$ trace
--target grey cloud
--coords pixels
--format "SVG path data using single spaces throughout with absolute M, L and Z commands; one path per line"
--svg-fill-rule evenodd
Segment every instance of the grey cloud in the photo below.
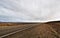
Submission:
M 0 0 L 0 21 L 2 22 L 6 21 L 11 22 L 9 21 L 13 22 L 17 21 L 16 22 L 20 21 L 18 22 L 25 21 L 41 21 L 39 22 L 44 21 L 42 22 L 47 21 L 56 20 L 60 20 L 59 16 L 60 18 L 60 0 Z M 7 19 L 8 19 L 8 20 L 7 21 Z

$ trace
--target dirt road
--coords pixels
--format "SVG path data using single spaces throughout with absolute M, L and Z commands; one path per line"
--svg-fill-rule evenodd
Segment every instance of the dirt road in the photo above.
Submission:
M 24 28 L 24 30 L 21 31 L 19 31 L 21 29 L 17 30 L 18 32 L 12 34 L 1 38 L 60 38 L 60 22 L 59 23 L 58 22 L 57 23 L 45 23 L 45 24 L 27 24 L 27 25 L 25 24 L 27 26 L 31 28 L 27 28 L 27 29 Z M 32 27 L 30 27 L 32 25 Z M 18 29 L 15 27 L 16 29 Z M 24 27 L 25 27 L 25 26 Z M 21 28 L 21 27 L 20 27 Z M 15 32 L 15 31 L 14 31 Z

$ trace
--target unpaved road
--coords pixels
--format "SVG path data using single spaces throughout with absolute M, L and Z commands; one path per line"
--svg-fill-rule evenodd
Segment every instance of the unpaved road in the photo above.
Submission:
M 60 38 L 60 22 L 59 23 L 57 22 L 57 23 L 45 23 L 45 24 L 24 24 L 21 26 L 21 24 L 18 24 L 20 26 L 4 27 L 2 26 L 3 29 L 2 29 L 2 32 L 1 32 L 1 27 L 0 27 L 1 36 L 4 36 L 4 37 L 1 38 Z M 4 34 L 10 34 L 10 32 L 13 33 L 13 34 L 10 35 L 4 36 Z M 27 27 L 30 27 L 30 28 L 27 28 L 28 29 L 24 28 L 25 27 L 27 26 Z M 24 30 L 20 29 L 20 28 L 23 28 Z M 8 32 L 5 31 L 9 30 Z M 16 32 L 16 33 L 13 33 L 13 32 Z M 11 31 L 12 29 L 13 31 Z M 18 31 L 17 33 L 16 31 Z M 16 30 L 16 29 L 18 29 Z M 32 26 L 32 27 L 31 26 Z M 8 29 L 9 28 L 9 29 Z M 14 28 L 14 29 L 13 29 Z M 9 30 L 10 29 L 10 30 Z M 15 30 L 15 31 L 14 30 Z M 20 31 L 21 30 L 21 31 Z
M 50 24 L 40 24 L 38 25 L 37 25 L 31 28 L 21 31 L 11 35 L 4 37 L 2 38 L 60 38 L 59 32 L 58 34 L 53 27 L 52 28 Z M 57 26 L 58 26 L 58 25 L 57 24 Z
M 0 26 L 0 37 L 11 33 L 13 34 L 16 30 L 17 31 L 21 30 L 22 32 L 22 29 L 29 29 L 27 28 L 37 25 L 35 24 L 26 24 L 24 25 L 13 26 Z

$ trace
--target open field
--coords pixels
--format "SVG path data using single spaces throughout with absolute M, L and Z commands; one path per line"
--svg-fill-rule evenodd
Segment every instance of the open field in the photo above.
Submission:
M 7 30 L 8 28 L 12 30 L 12 27 L 15 29 L 15 28 L 18 29 L 18 28 L 16 28 L 16 27 L 19 27 L 20 28 L 24 26 L 24 27 L 27 26 L 30 27 L 30 26 L 27 25 L 35 25 L 35 26 L 32 27 L 16 33 L 2 38 L 60 38 L 60 22 L 51 22 L 51 23 L 38 24 L 36 25 L 36 24 L 17 24 L 15 23 L 15 27 L 14 24 L 10 23 L 8 24 L 8 25 L 5 25 L 5 27 L 4 27 L 4 25 L 2 25 L 2 28 L 6 28 Z M 0 28 L 1 28 L 1 25 L 0 25 Z M 21 27 L 18 26 L 21 26 Z M 11 24 L 9 25 L 9 24 Z M 24 26 L 24 25 L 26 25 Z M 6 24 L 6 23 L 5 23 Z M 11 26 L 10 25 L 11 25 Z M 13 26 L 12 25 L 13 25 Z M 11 26 L 12 26 L 12 27 Z

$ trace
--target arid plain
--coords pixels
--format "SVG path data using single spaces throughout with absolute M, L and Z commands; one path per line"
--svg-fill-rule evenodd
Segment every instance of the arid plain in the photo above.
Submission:
M 0 23 L 0 36 L 1 38 L 60 38 L 60 22 L 49 22 L 49 23 L 28 23 L 28 24 L 26 23 L 26 24 L 25 23 Z M 4 37 L 4 35 L 6 35 L 6 34 L 10 34 L 10 35 L 8 35 Z M 18 31 L 19 32 L 13 33 L 13 32 Z M 21 30 L 21 31 L 18 31 L 18 30 Z M 10 33 L 13 33 L 13 34 L 10 34 Z M 30 28 L 28 28 L 29 26 Z M 23 31 L 22 29 L 24 29 Z M 25 27 L 27 27 L 25 28 Z M 20 28 L 22 28 L 20 29 Z M 27 29 L 26 28 L 27 28 Z

